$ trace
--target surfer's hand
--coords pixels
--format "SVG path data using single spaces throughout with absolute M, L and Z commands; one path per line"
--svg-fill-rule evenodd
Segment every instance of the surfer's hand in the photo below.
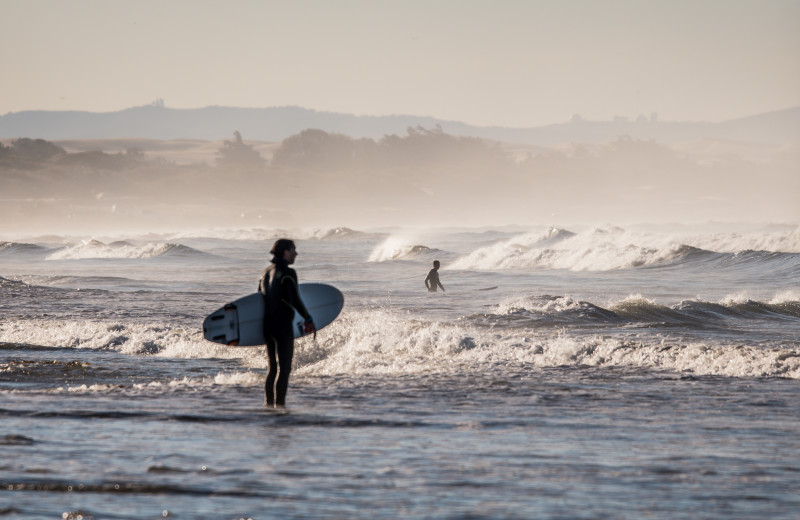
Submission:
M 314 339 L 316 339 L 316 334 L 317 330 L 315 325 L 313 321 L 306 321 L 304 324 L 304 330 L 305 334 L 312 333 L 313 331 Z

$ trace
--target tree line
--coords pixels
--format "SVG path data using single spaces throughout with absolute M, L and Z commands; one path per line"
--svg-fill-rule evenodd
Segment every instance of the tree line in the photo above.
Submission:
M 49 166 L 84 167 L 106 170 L 119 170 L 134 167 L 145 161 L 145 152 L 140 148 L 130 148 L 123 152 L 112 154 L 99 151 L 89 151 L 70 153 L 64 148 L 53 143 L 42 139 L 19 138 L 6 145 L 0 142 L 0 168 L 23 170 L 36 170 Z
M 80 168 L 104 171 L 120 171 L 157 166 L 166 174 L 170 167 L 180 170 L 209 168 L 215 170 L 254 174 L 308 172 L 327 173 L 341 171 L 377 171 L 427 175 L 439 172 L 498 172 L 535 175 L 544 179 L 576 175 L 586 177 L 611 175 L 615 177 L 658 177 L 670 172 L 687 172 L 695 170 L 697 165 L 681 156 L 673 149 L 652 141 L 641 141 L 622 136 L 616 141 L 600 146 L 571 145 L 562 149 L 545 148 L 515 156 L 503 145 L 477 138 L 448 135 L 440 128 L 409 127 L 405 135 L 385 135 L 382 139 L 356 138 L 315 129 L 307 129 L 282 141 L 269 159 L 264 157 L 236 131 L 232 140 L 225 140 L 216 153 L 214 164 L 178 166 L 159 158 L 150 158 L 142 148 L 133 147 L 117 153 L 98 151 L 69 152 L 57 144 L 41 139 L 21 138 L 11 141 L 9 145 L 0 144 L 0 169 L 23 170 Z

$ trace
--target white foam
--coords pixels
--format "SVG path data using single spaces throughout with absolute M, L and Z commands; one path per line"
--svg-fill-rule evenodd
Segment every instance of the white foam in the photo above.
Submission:
M 412 254 L 421 250 L 424 246 L 418 246 L 418 238 L 411 235 L 393 235 L 386 238 L 383 242 L 376 246 L 368 258 L 368 262 L 381 262 L 405 258 Z
M 5 342 L 60 347 L 100 349 L 110 348 L 126 354 L 148 354 L 184 358 L 200 358 L 211 357 L 232 358 L 237 357 L 232 349 L 203 339 L 200 329 L 190 329 L 162 324 L 148 324 L 63 320 L 26 319 L 28 320 L 5 320 L 0 323 L 0 341 Z
M 221 373 L 216 375 L 213 380 L 214 384 L 225 386 L 248 386 L 263 385 L 264 381 L 264 376 L 263 372 L 254 372 L 248 371 L 246 372 L 239 372 Z
M 288 229 L 250 228 L 215 228 L 204 230 L 187 231 L 162 235 L 165 240 L 173 240 L 184 238 L 208 238 L 232 241 L 263 241 L 270 242 L 282 237 L 286 237 L 298 240 L 319 240 L 357 238 L 366 233 L 345 227 L 329 228 Z
M 533 367 L 574 366 L 631 366 L 737 377 L 779 376 L 800 379 L 800 344 L 780 344 L 772 347 L 754 346 L 725 339 L 714 342 L 686 344 L 672 338 L 606 337 L 584 337 L 551 329 L 519 328 L 505 330 L 474 326 L 462 319 L 455 322 L 432 322 L 415 319 L 384 309 L 378 308 L 358 311 L 345 311 L 337 321 L 319 333 L 316 341 L 308 337 L 296 341 L 294 367 L 298 375 L 410 374 L 444 372 L 458 374 L 522 364 Z M 232 348 L 205 341 L 199 330 L 153 324 L 142 324 L 33 320 L 19 321 L 7 320 L 0 323 L 0 341 L 55 346 L 108 349 L 131 355 L 151 355 L 173 358 L 224 358 L 241 360 L 243 371 L 220 374 L 212 378 L 185 379 L 156 384 L 167 387 L 132 389 L 128 391 L 164 391 L 201 385 L 256 385 L 264 375 L 260 372 L 266 365 L 264 348 Z M 522 300 L 503 304 L 509 310 L 518 305 L 549 311 L 570 308 L 579 304 L 567 296 L 548 303 Z M 71 392 L 107 392 L 115 389 L 102 386 L 74 387 Z
M 800 286 L 792 289 L 788 289 L 778 292 L 772 299 L 767 302 L 770 304 L 778 304 L 794 302 L 800 302 Z
M 523 295 L 510 298 L 499 303 L 496 308 L 497 314 L 511 314 L 521 310 L 525 311 L 541 313 L 554 313 L 578 309 L 581 307 L 581 303 L 568 295 L 562 297 L 552 298 L 546 298 Z
M 69 246 L 55 251 L 47 256 L 47 260 L 106 259 L 140 259 L 157 257 L 181 247 L 177 244 L 160 242 L 154 242 L 141 245 L 132 245 L 127 243 L 107 244 L 94 240 L 88 240 L 76 245 Z
M 537 268 L 564 269 L 578 271 L 596 271 L 620 269 L 649 265 L 670 259 L 683 250 L 686 245 L 708 251 L 734 253 L 750 250 L 790 252 L 800 252 L 800 227 L 791 231 L 742 234 L 731 233 L 717 234 L 672 234 L 668 235 L 629 231 L 614 227 L 587 230 L 577 234 L 551 227 L 546 233 L 526 233 L 476 250 L 449 264 L 448 269 L 483 269 L 487 270 Z
M 771 348 L 731 344 L 684 344 L 667 339 L 660 342 L 644 342 L 637 339 L 575 337 L 562 332 L 527 329 L 504 331 L 474 327 L 461 323 L 439 323 L 405 319 L 383 310 L 378 309 L 349 314 L 321 332 L 317 343 L 300 341 L 295 354 L 298 373 L 310 375 L 371 374 L 391 374 L 441 372 L 467 373 L 505 364 L 525 364 L 536 367 L 571 366 L 632 366 L 738 377 L 778 376 L 800 378 L 800 345 L 787 345 Z M 575 305 L 567 298 L 561 305 Z
M 685 244 L 708 250 L 720 252 L 739 252 L 749 250 L 779 252 L 800 253 L 800 226 L 790 231 L 774 232 L 726 233 L 709 234 L 685 237 Z
M 47 393 L 64 393 L 85 394 L 100 393 L 104 394 L 113 392 L 122 388 L 122 386 L 118 385 L 96 384 L 89 385 L 84 384 L 76 386 L 58 387 Z
M 212 377 L 187 377 L 165 381 L 152 381 L 145 383 L 123 384 L 93 384 L 69 385 L 42 390 L 43 393 L 54 394 L 66 393 L 73 394 L 105 394 L 144 395 L 165 394 L 177 392 L 190 392 L 208 389 L 214 386 L 258 386 L 263 384 L 264 372 L 254 372 L 250 371 L 238 372 L 222 373 Z M 24 393 L 30 393 L 30 390 L 25 390 Z
M 647 247 L 635 244 L 629 233 L 617 228 L 597 229 L 576 234 L 556 228 L 550 228 L 545 234 L 528 233 L 479 249 L 468 255 L 457 260 L 450 265 L 450 269 L 514 269 L 536 267 L 558 269 L 581 270 L 611 270 L 646 265 L 663 259 L 674 253 L 680 244 L 662 242 L 661 247 Z
M 734 294 L 727 295 L 719 300 L 717 303 L 724 306 L 729 307 L 734 305 L 748 303 L 746 302 L 751 301 L 751 299 L 747 291 L 743 290 L 738 292 Z

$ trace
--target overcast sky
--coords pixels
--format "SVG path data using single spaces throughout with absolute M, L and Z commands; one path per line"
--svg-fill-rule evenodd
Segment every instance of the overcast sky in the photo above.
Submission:
M 114 111 L 163 99 L 167 107 L 192 108 L 214 105 L 248 107 L 296 105 L 312 109 L 366 115 L 409 114 L 461 121 L 477 125 L 534 126 L 567 121 L 573 114 L 599 120 L 657 112 L 661 120 L 719 121 L 800 105 L 800 0 L 547 0 L 512 1 L 428 0 L 378 1 L 20 0 L 0 0 L 0 114 L 36 109 Z

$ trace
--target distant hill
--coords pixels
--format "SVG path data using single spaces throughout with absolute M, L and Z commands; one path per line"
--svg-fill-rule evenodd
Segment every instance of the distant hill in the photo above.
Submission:
M 78 139 L 114 139 L 125 138 L 217 140 L 230 137 L 234 131 L 239 131 L 246 139 L 277 142 L 309 128 L 344 134 L 352 137 L 377 139 L 390 134 L 403 135 L 408 127 L 420 126 L 430 129 L 440 126 L 445 133 L 458 136 L 469 136 L 506 142 L 545 146 L 573 142 L 597 143 L 613 141 L 624 134 L 637 139 L 651 139 L 670 144 L 709 138 L 780 144 L 800 141 L 800 106 L 723 122 L 662 122 L 641 117 L 637 120 L 589 121 L 576 116 L 570 122 L 531 128 L 484 127 L 427 117 L 399 115 L 381 116 L 362 116 L 318 111 L 297 107 L 252 108 L 210 107 L 194 109 L 176 109 L 154 104 L 115 112 L 99 113 L 76 111 L 26 111 L 0 116 L 0 138 L 30 137 L 51 140 Z

